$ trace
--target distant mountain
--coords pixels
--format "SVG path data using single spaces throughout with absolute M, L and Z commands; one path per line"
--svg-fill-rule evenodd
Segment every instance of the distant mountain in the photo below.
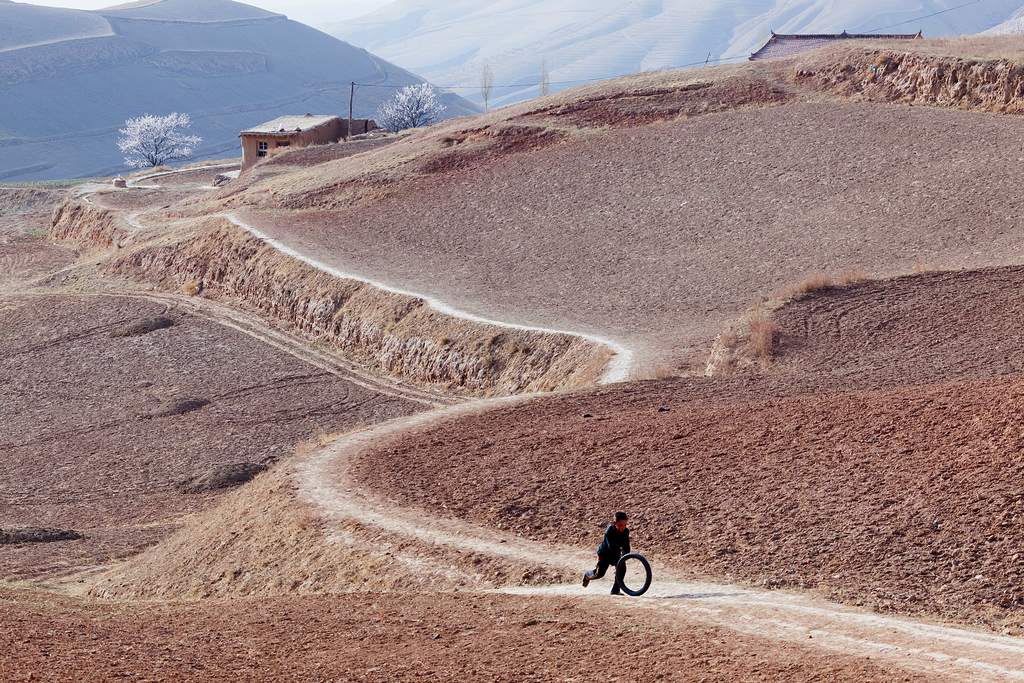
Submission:
M 331 33 L 373 51 L 440 84 L 470 86 L 457 92 L 480 101 L 475 88 L 485 61 L 491 65 L 497 83 L 519 85 L 494 91 L 502 103 L 536 95 L 542 59 L 546 61 L 555 84 L 670 67 L 729 57 L 744 57 L 765 42 L 773 29 L 777 32 L 924 32 L 927 37 L 975 33 L 1002 22 L 1021 8 L 1022 0 L 988 0 L 956 9 L 965 0 L 848 0 L 538 0 L 398 0 L 371 14 L 350 22 L 332 23 L 326 18 L 322 26 Z
M 1022 8 L 1005 21 L 983 32 L 983 35 L 1009 35 L 1024 34 L 1024 8 Z
M 42 7 L 0 0 L 0 180 L 31 180 L 113 174 L 122 169 L 122 158 L 115 145 L 117 130 L 126 118 L 147 113 L 187 112 L 192 115 L 195 131 L 204 138 L 199 158 L 237 155 L 239 130 L 286 113 L 347 113 L 349 82 L 402 85 L 423 79 L 359 48 L 280 15 L 228 0 L 148 0 L 91 12 Z M 356 96 L 356 116 L 372 116 L 381 100 L 394 92 L 389 88 L 364 88 Z M 473 105 L 454 95 L 447 95 L 448 114 L 457 115 L 474 111 Z

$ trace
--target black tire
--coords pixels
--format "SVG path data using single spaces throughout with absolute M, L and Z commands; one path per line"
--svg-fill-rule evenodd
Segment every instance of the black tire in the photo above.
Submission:
M 653 576 L 650 564 L 644 556 L 638 553 L 630 553 L 621 557 L 617 564 L 618 571 L 622 573 L 623 579 L 619 584 L 619 588 L 628 595 L 635 597 L 640 596 L 647 592 L 651 585 Z M 627 580 L 629 568 L 628 561 L 638 561 L 642 567 L 644 572 L 644 581 L 640 588 L 632 588 L 628 585 Z

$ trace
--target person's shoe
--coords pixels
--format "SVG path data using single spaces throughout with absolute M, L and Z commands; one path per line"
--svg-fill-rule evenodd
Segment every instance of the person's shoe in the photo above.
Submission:
M 591 579 L 589 575 L 590 574 L 584 574 L 582 582 L 582 585 L 585 589 L 589 584 Z
M 618 586 L 614 586 L 611 591 L 611 595 L 622 595 L 622 594 Z

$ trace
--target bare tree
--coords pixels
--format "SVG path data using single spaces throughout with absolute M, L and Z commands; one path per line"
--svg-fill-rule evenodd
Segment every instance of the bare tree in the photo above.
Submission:
M 167 162 L 185 160 L 191 157 L 195 149 L 202 141 L 201 137 L 185 134 L 191 124 L 190 115 L 182 113 L 172 113 L 165 116 L 146 115 L 126 120 L 125 125 L 119 132 L 118 147 L 124 155 L 126 165 L 133 168 L 155 167 Z
M 542 60 L 540 69 L 539 92 L 540 96 L 547 96 L 550 92 L 550 75 L 546 58 Z
M 405 87 L 398 91 L 393 98 L 385 102 L 379 107 L 376 120 L 381 127 L 392 132 L 429 125 L 437 121 L 446 109 L 439 99 L 435 90 L 430 84 L 424 83 Z
M 494 84 L 494 75 L 489 63 L 484 62 L 481 74 L 480 89 L 481 95 L 485 110 L 489 110 L 489 105 L 493 90 Z

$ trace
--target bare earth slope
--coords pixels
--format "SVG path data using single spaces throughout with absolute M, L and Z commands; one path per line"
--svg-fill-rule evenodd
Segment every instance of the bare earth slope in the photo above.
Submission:
M 62 196 L 61 192 L 32 188 L 0 188 L 0 284 L 5 285 L 43 275 L 72 262 L 75 255 L 68 249 L 47 243 L 45 236 L 49 226 L 52 207 Z
M 755 301 L 812 272 L 862 268 L 878 276 L 905 272 L 922 263 L 953 267 L 1016 263 L 1022 259 L 1016 191 L 1021 166 L 1013 154 L 1024 127 L 1018 117 L 830 99 L 752 67 L 641 77 L 503 110 L 483 119 L 417 135 L 381 151 L 258 182 L 229 202 L 251 207 L 242 215 L 273 237 L 336 268 L 429 294 L 463 308 L 513 321 L 603 334 L 638 351 L 641 368 L 649 376 L 658 364 L 697 368 L 720 327 Z
M 1010 331 L 1019 327 L 1017 268 L 971 273 L 929 274 L 823 292 L 794 302 L 780 311 L 781 363 L 769 376 L 634 384 L 543 400 L 442 424 L 363 455 L 355 473 L 366 485 L 424 509 L 441 507 L 453 514 L 547 541 L 591 542 L 607 509 L 635 510 L 638 544 L 661 561 L 688 567 L 703 575 L 731 577 L 763 585 L 811 588 L 844 602 L 1018 629 L 1024 621 L 1024 595 L 1020 591 L 1021 504 L 1018 419 L 1024 397 L 1019 370 L 1024 350 Z M 958 296 L 968 297 L 977 307 L 957 305 Z M 999 381 L 970 379 L 1005 374 Z
M 355 596 L 217 602 L 211 609 L 197 610 L 194 605 L 146 605 L 86 604 L 24 592 L 0 592 L 0 677 L 8 679 L 39 671 L 51 679 L 144 677 L 162 680 L 329 680 L 378 681 L 469 680 L 519 681 L 530 680 L 649 680 L 840 681 L 907 681 L 928 680 L 859 658 L 819 654 L 797 646 L 783 646 L 704 627 L 652 620 L 642 613 L 615 609 L 599 602 L 505 596 L 364 594 Z M 608 651 L 617 652 L 609 668 Z
M 418 404 L 365 390 L 230 328 L 191 315 L 161 301 L 124 297 L 49 296 L 6 297 L 0 303 L 4 321 L 0 328 L 0 444 L 5 475 L 0 485 L 0 528 L 53 527 L 74 530 L 86 538 L 70 542 L 5 546 L 0 559 L 0 575 L 14 577 L 59 573 L 131 554 L 169 533 L 186 513 L 204 509 L 218 497 L 221 468 L 247 463 L 264 467 L 290 454 L 298 442 L 322 432 L 332 432 L 413 412 Z M 199 491 L 183 485 L 197 477 Z
M 1018 333 L 1024 320 L 1024 304 L 1019 295 L 1024 287 L 1024 268 L 1018 266 L 974 271 L 925 273 L 883 281 L 870 281 L 812 296 L 787 304 L 771 315 L 777 327 L 773 364 L 774 372 L 814 375 L 838 374 L 850 381 L 909 384 L 1024 374 L 1024 345 Z
M 1017 72 L 1004 65 L 857 53 L 847 66 L 829 59 L 635 77 L 411 134 L 363 153 L 287 154 L 214 191 L 205 172 L 136 179 L 126 190 L 99 195 L 91 185 L 55 212 L 50 235 L 80 256 L 75 265 L 46 278 L 16 276 L 0 308 L 0 389 L 12 476 L 0 486 L 0 540 L 16 539 L 0 577 L 85 597 L 9 591 L 0 596 L 0 673 L 194 678 L 545 679 L 902 680 L 907 670 L 941 680 L 1019 680 L 1023 650 L 1021 412 L 1024 394 L 1017 162 L 1021 118 L 981 111 L 1015 111 Z M 885 276 L 928 265 L 977 268 L 821 289 L 766 313 L 764 362 L 715 378 L 676 378 L 555 394 L 457 402 L 454 393 L 482 396 L 584 384 L 636 351 L 641 375 L 704 368 L 707 348 L 725 324 L 807 272 L 860 266 Z M 654 560 L 657 585 L 641 600 L 597 598 L 577 584 L 609 510 L 632 511 L 636 546 Z M 276 467 L 222 497 L 214 485 L 239 483 L 220 467 L 284 459 L 304 439 L 326 430 Z M 80 529 L 86 538 L 29 546 L 23 529 L 46 536 L 43 526 Z M 525 368 L 537 366 L 581 381 L 528 383 Z M 603 665 L 614 644 L 622 669 Z M 509 329 L 505 321 L 562 330 Z M 984 81 L 977 98 L 959 96 Z

